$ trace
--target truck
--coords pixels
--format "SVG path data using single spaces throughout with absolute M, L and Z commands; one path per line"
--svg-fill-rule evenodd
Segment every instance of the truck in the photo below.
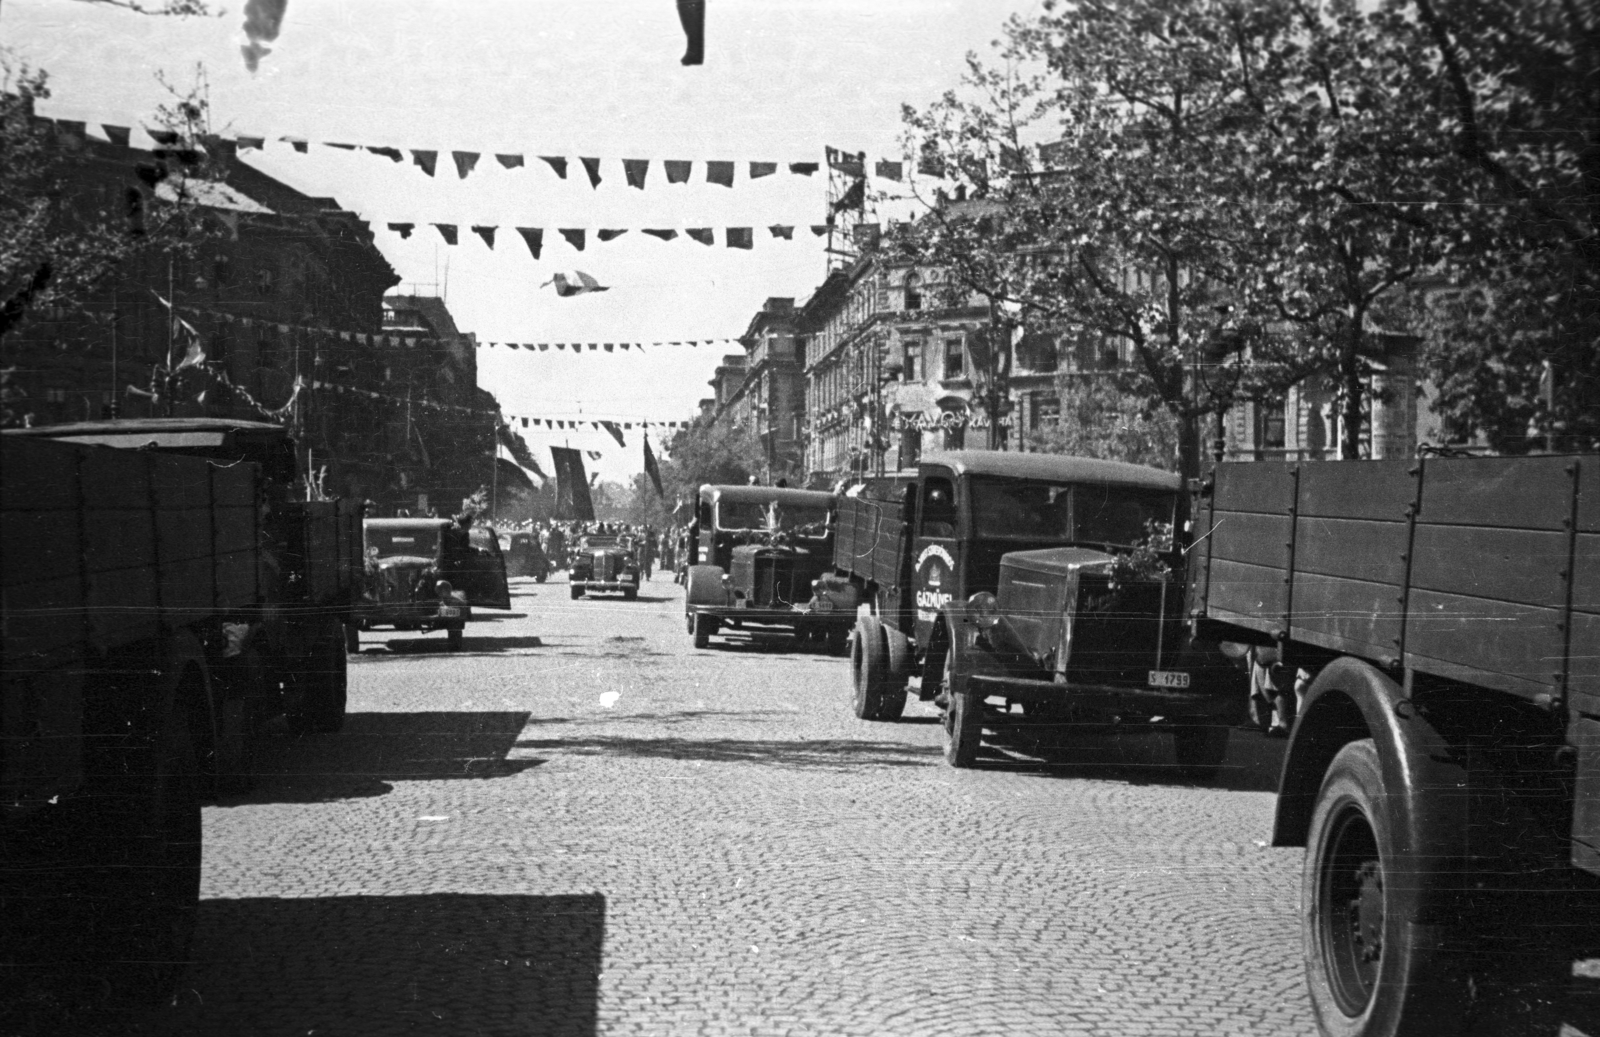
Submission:
M 853 620 L 851 612 L 836 611 L 834 597 L 815 593 L 816 580 L 831 569 L 835 551 L 835 495 L 824 491 L 752 485 L 742 486 L 708 484 L 701 487 L 688 533 L 688 553 L 685 577 L 685 624 L 696 648 L 705 648 L 723 627 L 741 630 L 759 628 L 791 631 L 798 640 L 817 642 L 834 651 L 841 650 Z
M 284 479 L 295 471 L 292 442 L 279 426 L 177 420 L 0 433 L 0 676 L 3 680 L 0 908 L 8 932 L 0 951 L 8 980 L 48 982 L 69 974 L 96 974 L 116 996 L 147 1000 L 169 990 L 187 951 L 200 886 L 200 801 L 242 790 L 251 779 L 253 749 L 262 735 L 286 724 L 307 731 L 337 731 L 346 709 L 342 623 L 358 571 L 360 507 L 353 502 L 291 500 Z
M 1200 639 L 1270 647 L 1309 683 L 1298 706 L 1281 774 L 1272 845 L 1305 848 L 1301 914 L 1308 986 L 1319 1025 L 1325 1034 L 1554 1033 L 1578 938 L 1595 939 L 1595 878 L 1600 875 L 1600 455 L 1507 458 L 1426 457 L 1415 460 L 1218 464 L 1199 489 L 1186 612 Z
M 863 720 L 891 721 L 903 714 L 910 680 L 919 677 L 918 698 L 940 705 L 945 759 L 956 768 L 978 765 L 984 732 L 1022 736 L 1044 729 L 1094 736 L 1122 727 L 1170 733 L 1179 767 L 1192 779 L 1206 779 L 1222 764 L 1237 703 L 1236 668 L 1219 647 L 1196 637 L 1183 612 L 1182 554 L 1169 543 L 1181 502 L 1178 476 L 1143 466 L 1084 458 L 985 451 L 954 451 L 924 455 L 914 477 L 880 481 L 900 491 L 899 501 L 863 494 L 840 500 L 833 573 L 817 585 L 839 614 L 856 616 L 850 642 L 853 711 Z M 1136 556 L 1146 559 L 1142 569 L 1126 561 Z

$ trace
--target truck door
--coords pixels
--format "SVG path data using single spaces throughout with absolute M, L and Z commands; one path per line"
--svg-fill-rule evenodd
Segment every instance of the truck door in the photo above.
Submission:
M 461 573 L 464 592 L 470 605 L 496 609 L 510 609 L 509 592 L 504 558 L 500 548 L 498 535 L 493 528 L 484 526 L 471 529 L 470 554 Z
M 915 616 L 914 630 L 918 644 L 925 647 L 937 622 L 942 608 L 959 594 L 957 553 L 959 518 L 955 481 L 950 473 L 939 470 L 924 476 L 917 489 L 916 532 L 911 551 L 910 593 Z

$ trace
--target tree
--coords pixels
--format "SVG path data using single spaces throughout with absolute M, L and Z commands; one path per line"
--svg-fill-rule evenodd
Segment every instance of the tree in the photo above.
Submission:
M 1199 472 L 1199 416 L 1224 410 L 1236 400 L 1278 391 L 1306 373 L 1291 339 L 1275 330 L 1253 266 L 1261 246 L 1239 138 L 1257 117 L 1229 43 L 1240 29 L 1207 0 L 1107 4 L 1086 0 L 1007 24 L 997 71 L 970 57 L 962 95 L 952 91 L 925 112 L 905 109 L 909 146 L 931 164 L 959 177 L 970 197 L 936 202 L 927 216 L 891 239 L 901 261 L 947 270 L 951 287 L 981 294 L 1027 334 L 1059 333 L 1098 354 L 1107 345 L 1132 359 L 1117 383 L 1148 408 L 1162 407 L 1179 422 L 1181 472 Z M 1055 139 L 1032 160 L 1027 138 L 1046 132 Z M 1271 27 L 1252 23 L 1244 28 L 1258 35 Z
M 1146 409 L 1104 377 L 1063 379 L 1060 386 L 1062 408 L 1059 423 L 1030 431 L 1026 440 L 1034 451 L 1122 461 L 1170 470 L 1177 464 L 1179 433 L 1177 418 L 1165 408 Z
M 220 232 L 201 202 L 203 183 L 223 177 L 218 148 L 209 147 L 209 104 L 202 75 L 191 89 L 180 91 L 165 82 L 174 101 L 158 108 L 155 120 L 161 140 L 148 161 L 138 163 L 119 197 L 108 198 L 71 181 L 70 172 L 79 142 L 64 128 L 35 114 L 35 105 L 50 96 L 47 74 L 0 53 L 0 153 L 6 157 L 0 164 L 0 340 L 39 306 L 75 303 L 127 262 L 148 251 L 190 253 L 204 238 Z

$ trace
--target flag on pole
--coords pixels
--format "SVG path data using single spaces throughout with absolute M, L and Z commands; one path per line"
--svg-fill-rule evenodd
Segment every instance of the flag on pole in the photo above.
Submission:
M 643 439 L 643 462 L 644 470 L 654 487 L 659 497 L 665 497 L 658 463 L 649 443 L 647 435 Z
M 595 517 L 581 451 L 572 448 L 550 447 L 556 471 L 557 489 L 555 517 L 561 520 L 593 521 Z

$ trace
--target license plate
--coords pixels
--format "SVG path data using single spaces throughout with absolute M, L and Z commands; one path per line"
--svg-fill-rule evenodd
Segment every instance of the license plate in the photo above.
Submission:
M 1190 687 L 1190 674 L 1182 671 L 1167 671 L 1153 670 L 1148 672 L 1147 684 L 1151 687 L 1158 688 L 1186 689 Z
M 459 607 L 453 606 L 441 606 L 438 615 L 442 618 L 453 618 L 461 615 L 461 611 Z

